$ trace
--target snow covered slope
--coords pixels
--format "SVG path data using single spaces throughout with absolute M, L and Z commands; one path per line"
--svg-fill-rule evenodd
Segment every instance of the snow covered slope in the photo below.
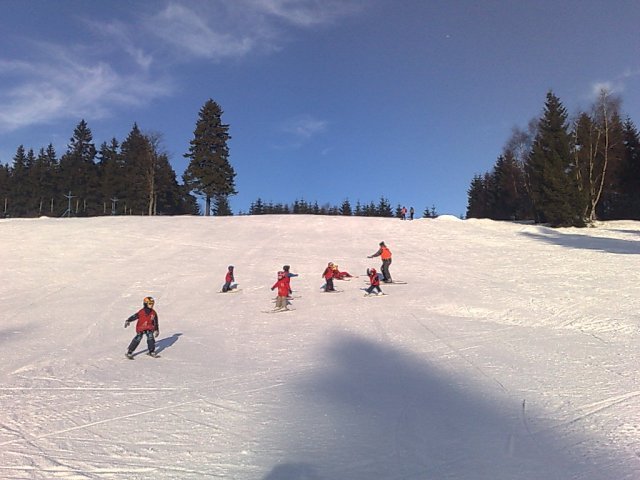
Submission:
M 131 479 L 338 480 L 435 479 L 478 480 L 548 479 L 617 480 L 640 478 L 640 348 L 638 341 L 640 222 L 613 222 L 589 229 L 560 229 L 448 217 L 403 222 L 395 219 L 298 216 L 216 218 L 190 217 L 1 220 L 0 232 L 0 479 Z M 140 308 L 146 295 L 154 295 L 160 319 L 159 360 L 147 357 L 143 340 L 133 362 L 123 356 L 134 330 L 122 328 L 125 319 Z M 380 266 L 380 259 L 367 259 L 383 239 L 394 254 L 391 273 L 407 285 L 382 285 L 387 297 L 363 298 L 365 268 Z M 301 276 L 292 279 L 294 312 L 266 314 L 276 296 L 270 289 L 284 263 Z M 341 294 L 322 293 L 322 273 L 329 260 L 360 278 L 335 283 Z M 239 293 L 218 294 L 229 264 L 234 264 Z

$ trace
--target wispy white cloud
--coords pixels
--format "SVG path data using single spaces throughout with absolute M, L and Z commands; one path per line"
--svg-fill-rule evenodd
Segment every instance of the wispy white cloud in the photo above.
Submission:
M 248 0 L 247 5 L 262 13 L 283 20 L 288 23 L 301 27 L 306 27 L 320 25 L 329 23 L 343 16 L 352 14 L 360 10 L 362 6 L 360 2 L 340 0 Z
M 158 36 L 160 40 L 176 48 L 182 54 L 187 54 L 193 57 L 202 57 L 216 60 L 227 57 L 235 57 L 244 55 L 254 47 L 255 38 L 250 35 L 228 31 L 224 31 L 221 27 L 229 28 L 229 24 L 225 22 L 219 22 L 208 9 L 196 12 L 185 4 L 177 3 L 170 3 L 157 14 L 145 19 L 145 25 L 147 31 Z
M 232 2 L 220 0 L 211 0 L 207 2 L 180 1 L 174 0 L 157 13 L 143 20 L 146 32 L 157 36 L 158 41 L 170 46 L 182 55 L 219 61 L 228 58 L 239 58 L 253 52 L 271 52 L 280 50 L 290 35 L 288 30 L 292 27 L 301 28 L 309 28 L 327 24 L 359 11 L 360 0 L 236 0 Z
M 316 118 L 308 114 L 304 114 L 292 118 L 284 122 L 282 126 L 282 131 L 300 139 L 309 139 L 325 131 L 327 127 L 327 122 Z
M 610 80 L 593 82 L 590 89 L 589 96 L 590 100 L 594 100 L 598 98 L 603 90 L 616 95 L 622 94 L 626 90 L 626 85 L 630 80 L 634 80 L 635 78 L 640 77 L 640 68 L 633 69 L 629 68 L 619 75 Z
M 143 72 L 136 72 L 124 74 L 118 72 L 109 64 L 103 61 L 80 60 L 68 50 L 50 45 L 42 48 L 47 52 L 46 58 L 30 61 L 14 61 L 0 60 L 0 71 L 5 72 L 7 77 L 15 77 L 15 81 L 0 92 L 0 131 L 9 132 L 32 124 L 47 123 L 66 118 L 102 118 L 110 115 L 111 111 L 117 107 L 140 105 L 152 99 L 169 93 L 170 87 L 166 82 L 152 78 Z
M 114 20 L 83 17 L 79 22 L 86 27 L 85 36 L 80 36 L 72 47 L 44 40 L 31 46 L 29 60 L 18 60 L 0 57 L 0 77 L 3 87 L 0 91 L 0 132 L 12 131 L 32 124 L 48 123 L 67 118 L 101 118 L 109 116 L 118 108 L 143 105 L 159 97 L 172 93 L 171 71 L 176 65 L 203 60 L 218 61 L 241 58 L 253 52 L 271 52 L 279 50 L 290 37 L 292 28 L 302 29 L 330 23 L 359 10 L 362 0 L 207 0 L 169 0 L 151 13 L 133 9 L 130 17 Z M 324 128 L 323 122 L 302 117 L 296 124 L 289 125 L 289 132 L 301 138 L 309 138 Z

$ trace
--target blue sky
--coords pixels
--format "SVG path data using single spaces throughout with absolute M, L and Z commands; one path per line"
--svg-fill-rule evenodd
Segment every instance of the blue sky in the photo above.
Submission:
M 0 161 L 9 164 L 19 144 L 37 150 L 52 143 L 61 157 L 79 120 L 86 119 L 97 145 L 114 137 L 122 142 L 135 121 L 144 132 L 159 134 L 180 180 L 199 109 L 211 97 L 224 109 L 223 121 L 230 125 L 230 161 L 236 170 L 238 195 L 230 199 L 234 212 L 246 211 L 254 199 L 288 203 L 300 198 L 338 206 L 345 198 L 366 203 L 384 196 L 394 204 L 413 205 L 418 213 L 434 204 L 438 213 L 460 215 L 466 212 L 467 190 L 473 175 L 491 169 L 515 125 L 521 128 L 541 113 L 547 91 L 552 89 L 572 114 L 589 107 L 602 86 L 621 96 L 623 113 L 640 125 L 640 3 L 636 0 L 539 0 L 535 1 L 399 0 L 249 0 L 169 1 L 1 0 L 0 15 Z

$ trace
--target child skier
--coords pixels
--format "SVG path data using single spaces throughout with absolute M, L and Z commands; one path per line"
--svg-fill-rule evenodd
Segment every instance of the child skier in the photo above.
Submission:
M 290 265 L 284 265 L 283 268 L 284 274 L 288 288 L 288 295 L 290 295 L 293 293 L 291 288 L 290 285 L 290 281 L 292 277 L 297 277 L 298 275 L 299 274 L 291 273 L 290 270 Z
M 370 269 L 367 269 L 367 275 L 369 276 L 370 284 L 366 291 L 365 296 L 369 296 L 373 295 L 373 290 L 377 290 L 376 296 L 381 294 L 384 295 L 380 287 L 380 280 L 377 271 L 373 268 Z
M 289 310 L 288 305 L 289 283 L 284 271 L 279 271 L 277 275 L 277 281 L 271 288 L 272 292 L 276 287 L 278 290 L 278 297 L 277 295 L 275 310 Z
M 234 276 L 234 266 L 230 265 L 226 274 L 225 280 L 225 284 L 223 286 L 221 291 L 223 292 L 227 292 L 236 287 L 236 285 L 231 286 L 233 285 L 231 284 L 235 281 Z
M 333 270 L 333 278 L 337 279 L 338 280 L 344 280 L 346 277 L 347 279 L 353 277 L 349 272 L 345 271 L 340 271 L 338 265 L 334 263 Z
M 324 287 L 325 292 L 334 292 L 335 290 L 333 283 L 333 278 L 334 272 L 333 268 L 334 266 L 333 262 L 329 262 L 327 266 L 322 275 L 325 280 L 325 289 Z
M 137 320 L 136 327 L 136 335 L 131 342 L 126 353 L 126 358 L 133 359 L 133 353 L 139 344 L 145 334 L 147 338 L 148 354 L 153 357 L 157 357 L 155 350 L 155 339 L 159 334 L 159 325 L 157 312 L 153 309 L 155 301 L 151 296 L 143 298 L 143 308 L 129 317 L 124 324 L 125 329 L 130 323 Z

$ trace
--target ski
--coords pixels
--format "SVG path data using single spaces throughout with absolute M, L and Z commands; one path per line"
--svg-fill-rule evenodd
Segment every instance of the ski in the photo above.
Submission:
M 291 311 L 297 310 L 295 309 L 289 308 L 285 308 L 283 309 L 279 309 L 263 310 L 262 313 L 273 314 L 277 313 L 281 313 Z
M 381 297 L 389 295 L 385 293 L 377 294 L 369 294 L 365 293 L 364 296 L 365 297 L 369 298 L 372 297 Z
M 237 293 L 242 291 L 242 289 L 231 289 L 227 291 L 226 292 L 221 290 L 216 293 Z

